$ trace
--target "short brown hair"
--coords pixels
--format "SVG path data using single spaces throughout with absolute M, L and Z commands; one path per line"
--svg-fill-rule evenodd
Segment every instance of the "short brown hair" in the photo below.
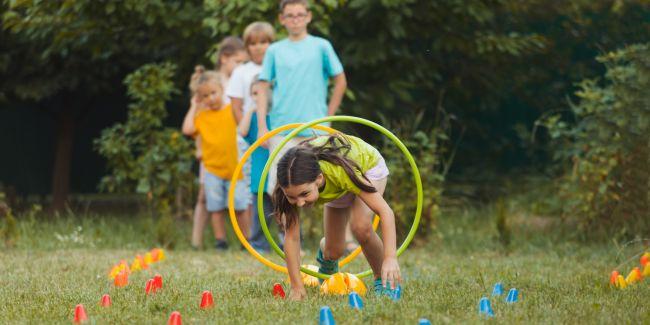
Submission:
M 246 51 L 243 41 L 239 37 L 233 36 L 226 37 L 219 43 L 216 58 L 216 65 L 219 66 L 223 57 L 229 57 L 241 51 Z
M 244 42 L 245 46 L 249 45 L 255 40 L 265 40 L 271 43 L 275 40 L 275 31 L 273 27 L 270 23 L 261 21 L 257 21 L 250 24 L 245 28 L 243 35 Z
M 284 8 L 288 5 L 297 4 L 302 4 L 309 12 L 309 4 L 307 0 L 282 0 L 280 3 L 280 12 L 283 12 Z

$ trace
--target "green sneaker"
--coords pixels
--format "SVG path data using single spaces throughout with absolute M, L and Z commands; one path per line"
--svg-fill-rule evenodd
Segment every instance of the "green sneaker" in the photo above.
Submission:
M 326 260 L 324 257 L 322 250 L 319 248 L 316 259 L 317 261 L 320 265 L 318 272 L 320 273 L 327 274 L 334 274 L 339 272 L 338 260 Z M 324 280 L 319 278 L 319 282 L 322 284 Z

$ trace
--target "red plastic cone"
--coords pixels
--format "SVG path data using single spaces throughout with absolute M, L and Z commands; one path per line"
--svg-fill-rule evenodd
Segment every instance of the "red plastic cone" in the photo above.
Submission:
M 285 298 L 285 296 L 286 296 L 283 288 L 279 283 L 275 283 L 273 287 L 273 289 L 272 293 L 274 297 L 278 297 Z
M 172 312 L 168 321 L 168 325 L 182 325 L 182 322 L 180 313 L 177 311 L 173 311 L 175 312 Z
M 616 285 L 618 274 L 619 276 L 619 272 L 617 270 L 613 270 L 610 277 L 610 284 L 612 285 Z
M 110 296 L 108 294 L 104 294 L 101 299 L 100 304 L 103 307 L 108 307 L 112 304 Z
M 201 301 L 200 306 L 200 308 L 205 309 L 210 308 L 214 306 L 213 296 L 211 292 L 206 290 L 206 291 L 203 292 Z
M 156 274 L 153 279 L 153 283 L 154 285 L 156 290 L 161 289 L 162 289 L 163 285 L 163 280 L 161 275 L 160 274 Z
M 154 283 L 153 285 L 154 281 L 153 279 L 148 279 L 145 286 L 145 294 L 147 295 L 155 293 L 156 289 Z
M 84 306 L 81 304 L 79 304 L 75 307 L 73 323 L 82 323 L 88 320 L 88 319 Z

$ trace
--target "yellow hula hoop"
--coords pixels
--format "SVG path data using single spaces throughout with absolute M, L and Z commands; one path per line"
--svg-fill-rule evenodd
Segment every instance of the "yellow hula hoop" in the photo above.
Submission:
M 257 148 L 271 137 L 283 131 L 297 128 L 303 125 L 302 123 L 292 123 L 280 127 L 268 132 L 249 147 L 240 160 L 234 171 L 231 181 L 228 194 L 228 210 L 230 219 L 235 233 L 238 239 L 248 252 L 255 258 L 263 264 L 279 272 L 288 273 L 287 268 L 277 264 L 267 259 L 255 250 L 244 236 L 237 221 L 234 206 L 234 201 L 235 189 L 240 174 L 245 163 L 253 152 Z M 339 267 L 342 267 L 350 262 L 361 253 L 361 247 L 357 247 L 354 251 L 344 258 L 339 263 Z M 320 125 L 314 125 L 313 128 L 331 133 L 339 132 L 332 128 Z M 376 230 L 379 223 L 379 218 L 376 214 L 373 223 L 373 229 Z

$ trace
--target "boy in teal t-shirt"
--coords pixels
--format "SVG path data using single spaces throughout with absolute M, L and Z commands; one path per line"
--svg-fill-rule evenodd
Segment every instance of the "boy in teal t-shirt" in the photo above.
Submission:
M 282 0 L 280 6 L 279 20 L 288 32 L 289 38 L 273 43 L 266 51 L 259 77 L 263 90 L 257 101 L 258 110 L 257 115 L 259 129 L 258 139 L 270 130 L 290 123 L 303 123 L 335 114 L 340 104 L 347 85 L 343 67 L 330 42 L 325 39 L 307 34 L 307 27 L 313 17 L 305 0 Z M 311 130 L 306 130 L 298 137 L 293 139 L 279 152 L 278 157 L 291 147 L 313 134 Z M 271 193 L 275 185 L 277 163 L 273 162 L 270 169 L 267 192 Z M 273 102 L 270 114 L 270 126 L 266 121 L 268 106 L 267 91 L 273 84 Z M 282 141 L 283 135 L 277 135 L 268 140 L 268 146 L 271 151 Z M 328 81 L 333 79 L 334 87 L 328 103 L 327 99 Z

